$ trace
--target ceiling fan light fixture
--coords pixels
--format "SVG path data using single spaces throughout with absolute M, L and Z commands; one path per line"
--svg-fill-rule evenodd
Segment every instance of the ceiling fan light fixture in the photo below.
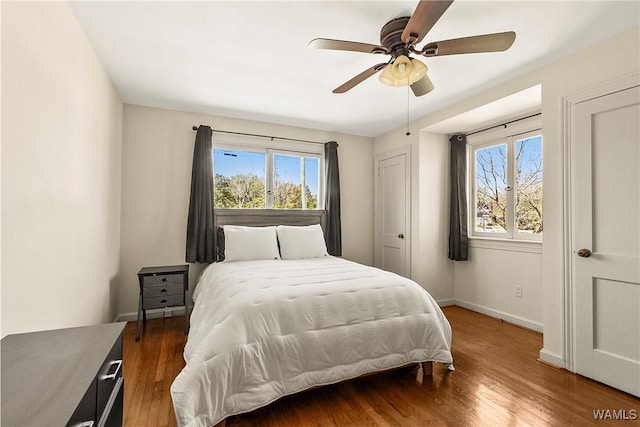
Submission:
M 426 75 L 428 69 L 426 65 L 420 61 L 416 59 L 410 59 L 411 67 L 411 72 L 409 76 L 409 84 L 412 84 L 421 79 Z
M 384 84 L 393 87 L 399 87 L 411 85 L 423 78 L 426 74 L 428 69 L 426 65 L 417 59 L 411 59 L 406 56 L 402 55 L 395 59 L 393 63 L 388 64 L 383 70 L 378 79 Z
M 402 81 L 406 82 L 402 85 L 409 85 L 408 80 L 412 72 L 412 65 L 410 60 L 406 55 L 401 55 L 396 58 L 391 66 L 391 74 L 396 81 Z
M 386 85 L 393 87 L 396 87 L 395 80 L 391 74 L 391 70 L 392 64 L 387 64 L 382 71 L 379 77 L 379 81 Z
M 422 96 L 434 90 L 434 86 L 432 82 L 426 73 L 422 78 L 411 85 L 411 88 L 415 96 Z

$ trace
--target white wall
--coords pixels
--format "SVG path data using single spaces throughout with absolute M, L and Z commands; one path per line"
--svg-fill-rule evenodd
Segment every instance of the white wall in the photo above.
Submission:
M 454 296 L 453 279 L 453 263 L 447 259 L 448 251 L 448 203 L 449 184 L 448 141 L 445 136 L 426 132 L 412 131 L 410 136 L 405 135 L 406 128 L 402 127 L 376 138 L 374 148 L 375 155 L 387 152 L 399 147 L 410 146 L 411 158 L 411 278 L 431 293 L 434 298 L 443 305 L 449 303 Z M 412 129 L 420 129 L 413 126 Z
M 469 247 L 469 261 L 455 263 L 454 281 L 456 304 L 518 324 L 539 331 L 543 331 L 543 297 L 542 274 L 542 254 L 529 252 L 524 248 L 498 249 L 478 247 Z M 521 286 L 523 290 L 522 297 L 515 297 L 515 286 Z
M 184 263 L 187 216 L 194 140 L 193 125 L 205 124 L 223 130 L 322 141 L 336 140 L 339 144 L 343 246 L 343 257 L 366 264 L 372 264 L 373 256 L 373 144 L 370 138 L 359 137 L 265 123 L 130 105 L 124 106 L 123 156 L 122 233 L 121 266 L 118 279 L 120 286 L 119 313 L 129 315 L 137 310 L 138 288 L 136 273 L 144 266 Z M 202 266 L 194 263 L 190 270 L 190 289 Z
M 563 364 L 563 311 L 564 299 L 563 234 L 563 132 L 562 99 L 572 93 L 602 82 L 637 71 L 640 67 L 640 30 L 636 28 L 613 38 L 597 44 L 542 68 L 496 87 L 416 121 L 411 124 L 412 129 L 426 129 L 443 121 L 536 85 L 542 84 L 542 112 L 544 175 L 544 239 L 542 255 L 530 253 L 513 253 L 488 249 L 471 248 L 472 261 L 466 264 L 455 263 L 455 297 L 515 316 L 537 322 L 540 317 L 544 328 L 544 348 L 541 352 L 541 357 L 548 361 Z M 375 153 L 386 150 L 392 142 L 402 140 L 403 128 L 398 129 L 375 140 Z M 507 289 L 525 279 L 525 298 L 521 301 L 512 298 L 508 302 L 505 296 L 513 293 Z M 503 268 L 504 273 L 496 277 L 492 271 L 506 263 L 517 263 L 522 268 Z M 448 227 L 447 221 L 443 223 L 432 223 L 432 227 Z M 414 148 L 418 143 L 413 135 L 409 139 Z M 436 183 L 419 191 L 432 191 Z M 439 161 L 447 163 L 449 157 L 443 156 Z M 513 112 L 504 112 L 511 117 Z
M 113 279 L 119 269 L 122 103 L 71 11 L 66 3 L 2 2 L 2 225 L 2 310 L 1 323 L 2 335 L 30 331 L 108 322 L 113 320 L 117 310 L 117 297 Z
M 514 243 L 470 238 L 469 259 L 465 262 L 456 262 L 454 276 L 456 304 L 489 314 L 538 331 L 543 331 L 542 253 L 542 242 L 520 242 Z M 534 117 L 511 124 L 505 129 L 488 130 L 469 137 L 467 143 L 473 144 L 490 142 L 533 129 L 540 129 L 541 121 L 539 117 Z M 473 195 L 469 193 L 468 203 L 473 204 Z M 516 297 L 516 285 L 523 291 Z
M 418 152 L 418 187 L 415 194 L 417 198 L 419 207 L 418 224 L 418 232 L 419 236 L 417 258 L 413 257 L 417 265 L 414 280 L 422 284 L 441 304 L 445 305 L 449 303 L 453 294 L 453 269 L 454 263 L 448 259 L 448 248 L 449 228 L 443 224 L 448 224 L 449 212 L 449 194 L 450 190 L 449 177 L 450 172 L 449 155 L 449 142 L 447 136 L 421 131 L 419 135 Z
M 545 329 L 543 357 L 547 355 L 564 359 L 563 348 L 563 306 L 564 302 L 563 227 L 564 216 L 563 211 L 563 134 L 562 99 L 574 92 L 605 81 L 636 71 L 640 69 L 640 32 L 637 28 L 573 55 L 540 71 L 540 79 L 543 83 L 542 90 L 544 142 L 544 207 L 545 239 L 543 253 L 543 275 L 544 303 L 543 314 Z

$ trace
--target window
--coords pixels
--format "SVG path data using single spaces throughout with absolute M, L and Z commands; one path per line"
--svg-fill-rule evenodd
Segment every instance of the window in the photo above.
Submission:
M 306 157 L 298 155 L 288 154 L 273 154 L 273 208 L 280 209 L 317 209 L 319 206 L 319 170 L 320 159 L 316 157 Z
M 263 208 L 286 209 L 319 209 L 321 202 L 321 167 L 322 155 L 318 153 L 305 153 L 292 151 L 252 148 L 213 148 L 214 176 L 214 206 L 218 208 Z
M 542 180 L 542 136 L 538 130 L 471 145 L 471 189 L 472 199 L 470 216 L 472 236 L 502 238 L 521 240 L 542 240 L 543 227 L 542 206 L 543 185 Z
M 214 199 L 215 207 L 222 208 L 266 208 L 265 190 L 266 186 L 266 153 L 240 150 L 220 149 L 215 148 L 213 152 L 214 172 Z

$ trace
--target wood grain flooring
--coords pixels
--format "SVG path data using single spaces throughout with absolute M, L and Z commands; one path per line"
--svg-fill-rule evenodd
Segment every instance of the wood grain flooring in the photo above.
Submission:
M 228 420 L 228 427 L 253 426 L 279 427 L 296 426 L 595 426 L 640 426 L 640 399 L 574 374 L 545 364 L 537 360 L 542 344 L 542 335 L 459 307 L 445 307 L 444 311 L 452 326 L 455 372 L 447 373 L 442 364 L 434 364 L 433 377 L 421 383 L 415 379 L 420 376 L 416 366 L 373 375 L 285 397 L 266 407 Z M 186 341 L 182 317 L 149 320 L 140 342 L 135 342 L 135 322 L 128 323 L 124 335 L 124 359 L 125 393 L 124 423 L 125 427 L 176 426 L 169 390 L 171 383 L 184 365 L 182 351 Z M 594 410 L 623 410 L 628 419 L 622 421 L 594 419 Z

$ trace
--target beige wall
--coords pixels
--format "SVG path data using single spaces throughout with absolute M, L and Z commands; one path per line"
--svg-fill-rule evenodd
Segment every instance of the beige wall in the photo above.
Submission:
M 541 351 L 541 357 L 550 362 L 563 364 L 564 327 L 563 318 L 564 297 L 563 230 L 564 212 L 563 175 L 563 97 L 596 84 L 637 71 L 640 67 L 640 30 L 636 28 L 567 57 L 547 66 L 448 107 L 412 123 L 412 129 L 426 129 L 443 121 L 538 84 L 542 85 L 542 111 L 544 174 L 544 239 L 542 255 L 533 253 L 511 253 L 494 249 L 472 248 L 471 255 L 475 260 L 467 264 L 455 263 L 453 284 L 456 298 L 535 323 L 542 322 L 544 331 L 544 347 Z M 402 136 L 404 127 L 375 139 L 375 152 L 385 151 L 394 141 L 408 141 Z M 526 280 L 524 300 L 505 297 L 507 291 L 510 295 L 514 285 Z M 421 192 L 431 192 L 439 185 L 447 185 L 441 181 L 434 184 L 421 183 Z M 414 150 L 423 142 L 424 131 L 419 138 L 413 134 L 409 140 Z M 438 150 L 434 154 L 443 164 L 448 163 L 448 154 Z M 427 227 L 448 227 L 448 220 L 442 221 L 435 219 Z M 435 237 L 435 243 L 420 243 L 440 245 L 442 237 Z
M 2 2 L 2 162 L 1 166 L 2 218 L 1 336 L 13 333 L 108 322 L 117 314 L 117 297 L 113 279 L 119 269 L 122 103 L 71 11 L 66 3 Z
M 120 286 L 120 313 L 127 316 L 137 310 L 138 288 L 136 272 L 143 266 L 184 263 L 186 227 L 194 138 L 193 125 L 207 124 L 217 129 L 248 133 L 263 134 L 317 141 L 338 140 L 342 201 L 343 257 L 366 264 L 372 264 L 373 226 L 372 140 L 368 138 L 344 135 L 258 122 L 129 105 L 124 106 L 122 221 L 121 266 L 118 279 Z M 191 266 L 190 277 L 191 287 L 202 266 L 196 264 Z

